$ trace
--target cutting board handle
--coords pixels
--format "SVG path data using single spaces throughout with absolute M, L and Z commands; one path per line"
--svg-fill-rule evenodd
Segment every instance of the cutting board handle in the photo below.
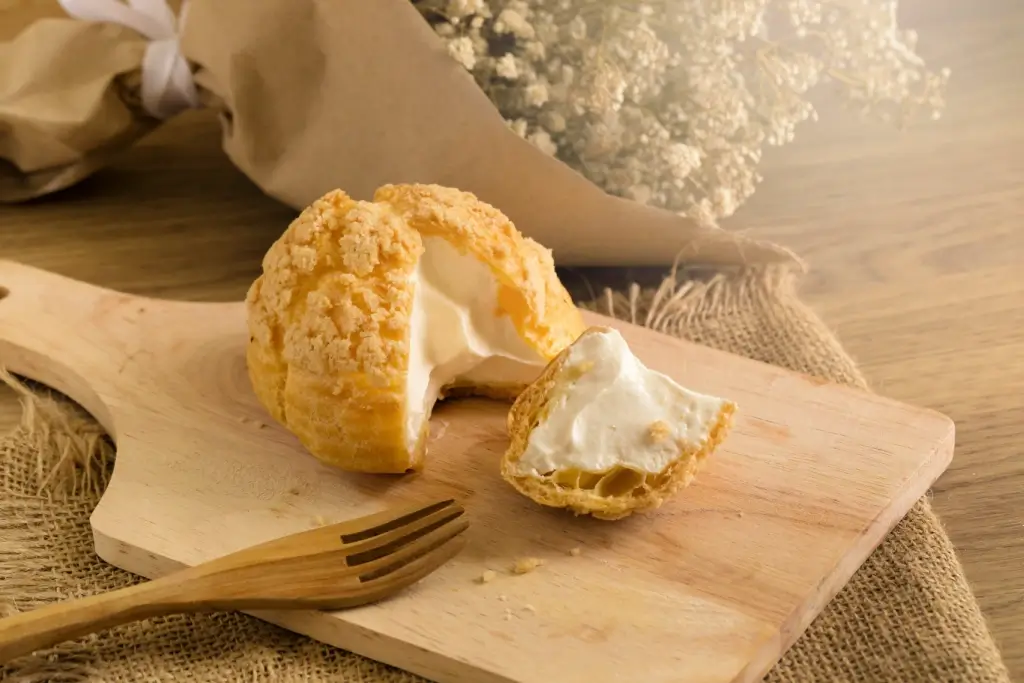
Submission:
M 106 400 L 108 387 L 128 356 L 124 334 L 112 334 L 111 324 L 123 325 L 125 308 L 146 300 L 85 283 L 9 260 L 0 260 L 0 367 L 12 373 L 38 381 L 61 392 L 76 401 L 98 419 L 108 431 L 112 428 Z

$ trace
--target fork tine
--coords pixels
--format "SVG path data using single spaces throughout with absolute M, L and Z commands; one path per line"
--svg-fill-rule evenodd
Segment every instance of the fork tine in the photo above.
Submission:
M 362 584 L 359 599 L 360 603 L 367 604 L 390 596 L 418 582 L 442 566 L 458 554 L 466 544 L 465 536 L 457 535 L 433 550 L 397 567 L 394 571 L 384 574 Z
M 360 524 L 362 528 L 356 528 L 352 531 L 341 535 L 342 542 L 347 544 L 360 542 L 388 532 L 444 509 L 453 506 L 458 507 L 453 499 L 448 499 L 427 504 L 387 510 L 353 521 Z
M 358 573 L 359 580 L 364 583 L 378 579 L 395 572 L 404 566 L 410 564 L 435 551 L 467 530 L 469 525 L 464 517 L 460 516 L 435 525 L 426 534 L 418 534 L 415 538 L 401 544 L 392 552 L 378 556 L 370 561 L 355 565 L 352 570 Z
M 343 548 L 346 555 L 346 563 L 350 566 L 362 565 L 395 552 L 402 546 L 413 542 L 447 523 L 464 515 L 465 511 L 461 505 L 453 502 L 444 506 L 435 505 L 422 509 L 427 514 L 406 515 L 400 518 L 405 522 L 401 526 L 388 525 L 388 529 L 357 542 L 348 544 Z M 343 535 L 341 540 L 350 539 L 352 535 Z

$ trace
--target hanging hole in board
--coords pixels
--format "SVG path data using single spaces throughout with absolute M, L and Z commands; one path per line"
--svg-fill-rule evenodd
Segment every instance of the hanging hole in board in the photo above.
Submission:
M 0 286 L 0 302 L 4 299 L 10 294 L 10 290 L 5 287 L 1 285 Z

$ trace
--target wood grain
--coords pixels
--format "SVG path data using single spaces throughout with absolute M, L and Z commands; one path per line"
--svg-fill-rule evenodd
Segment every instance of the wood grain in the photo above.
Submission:
M 650 683 L 689 680 L 711 683 L 751 683 L 759 681 L 950 462 L 954 427 L 944 416 L 590 314 L 586 322 L 618 327 L 640 360 L 699 392 L 727 397 L 739 405 L 735 426 L 692 485 L 652 515 L 608 523 L 542 507 L 518 493 L 499 477 L 499 459 L 508 446 L 507 403 L 481 400 L 447 402 L 434 413 L 424 472 L 400 477 L 346 473 L 324 465 L 270 419 L 254 395 L 245 368 L 245 308 L 241 302 L 196 304 L 130 296 L 0 260 L 0 279 L 11 292 L 0 304 L 0 358 L 8 368 L 66 393 L 95 415 L 118 444 L 114 475 L 91 519 L 98 556 L 117 566 L 153 578 L 316 525 L 318 518 L 351 519 L 389 508 L 456 498 L 471 522 L 464 551 L 414 588 L 381 603 L 337 613 L 260 610 L 265 619 L 443 683 L 469 682 L 546 683 L 568 673 L 593 683 L 621 681 L 641 670 Z M 525 576 L 509 571 L 518 559 L 537 556 L 545 564 Z M 498 578 L 482 586 L 474 582 L 488 570 Z M 281 581 L 281 592 L 292 594 L 291 581 Z
M 821 123 L 799 129 L 795 144 L 766 154 L 765 184 L 727 227 L 782 242 L 804 256 L 812 266 L 803 295 L 839 335 L 877 392 L 940 410 L 957 421 L 957 456 L 936 487 L 935 508 L 945 522 L 1014 679 L 1024 679 L 1024 444 L 1021 427 L 1024 410 L 1024 310 L 1020 305 L 1024 292 L 1024 128 L 1019 124 L 1024 105 L 1024 44 L 1019 39 L 1024 7 L 1018 0 L 900 0 L 901 20 L 920 32 L 920 52 L 934 64 L 953 68 L 948 111 L 941 121 L 900 133 L 878 126 L 864 126 L 825 100 Z M 216 121 L 202 113 L 179 117 L 128 153 L 113 170 L 51 200 L 18 207 L 0 207 L 0 257 L 15 258 L 81 279 L 137 293 L 210 301 L 239 298 L 257 272 L 259 257 L 293 213 L 261 195 L 220 153 Z M 19 412 L 10 393 L 0 403 L 0 424 L 13 425 Z M 0 17 L 0 35 L 8 37 L 23 19 L 15 13 Z M 566 282 L 586 294 L 579 280 Z
M 852 117 L 823 113 L 824 124 L 799 132 L 795 145 L 770 157 L 765 173 L 768 180 L 732 226 L 757 236 L 777 240 L 801 254 L 813 267 L 803 290 L 805 299 L 832 327 L 877 392 L 948 413 L 957 424 L 957 451 L 952 465 L 935 487 L 934 506 L 949 533 L 1014 680 L 1024 680 L 1024 506 L 1024 314 L 1024 128 L 1019 124 L 1024 105 L 1024 45 L 1019 38 L 1024 21 L 1024 4 L 1014 1 L 901 0 L 904 22 L 919 29 L 922 54 L 934 64 L 952 68 L 948 108 L 941 121 L 902 132 L 858 125 Z

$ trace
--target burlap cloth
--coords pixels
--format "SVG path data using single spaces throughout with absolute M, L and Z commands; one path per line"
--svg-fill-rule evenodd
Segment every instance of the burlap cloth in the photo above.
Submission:
M 1010 680 L 948 539 L 925 498 L 917 504 L 766 678 L 770 681 L 1006 681 Z M 138 581 L 135 577 L 106 565 L 94 556 L 88 519 L 110 474 L 115 454 L 97 424 L 67 400 L 22 389 L 25 408 L 23 425 L 0 442 L 0 610 L 29 609 L 56 600 L 112 590 Z M 91 681 L 326 681 L 407 683 L 421 678 L 290 633 L 245 615 L 218 614 L 154 619 L 122 627 L 26 657 L 1 670 L 9 683 Z M 704 344 L 838 382 L 864 387 L 866 382 L 837 341 L 795 294 L 796 274 L 776 269 L 770 272 L 750 270 L 667 284 L 659 292 L 634 289 L 584 304 Z

